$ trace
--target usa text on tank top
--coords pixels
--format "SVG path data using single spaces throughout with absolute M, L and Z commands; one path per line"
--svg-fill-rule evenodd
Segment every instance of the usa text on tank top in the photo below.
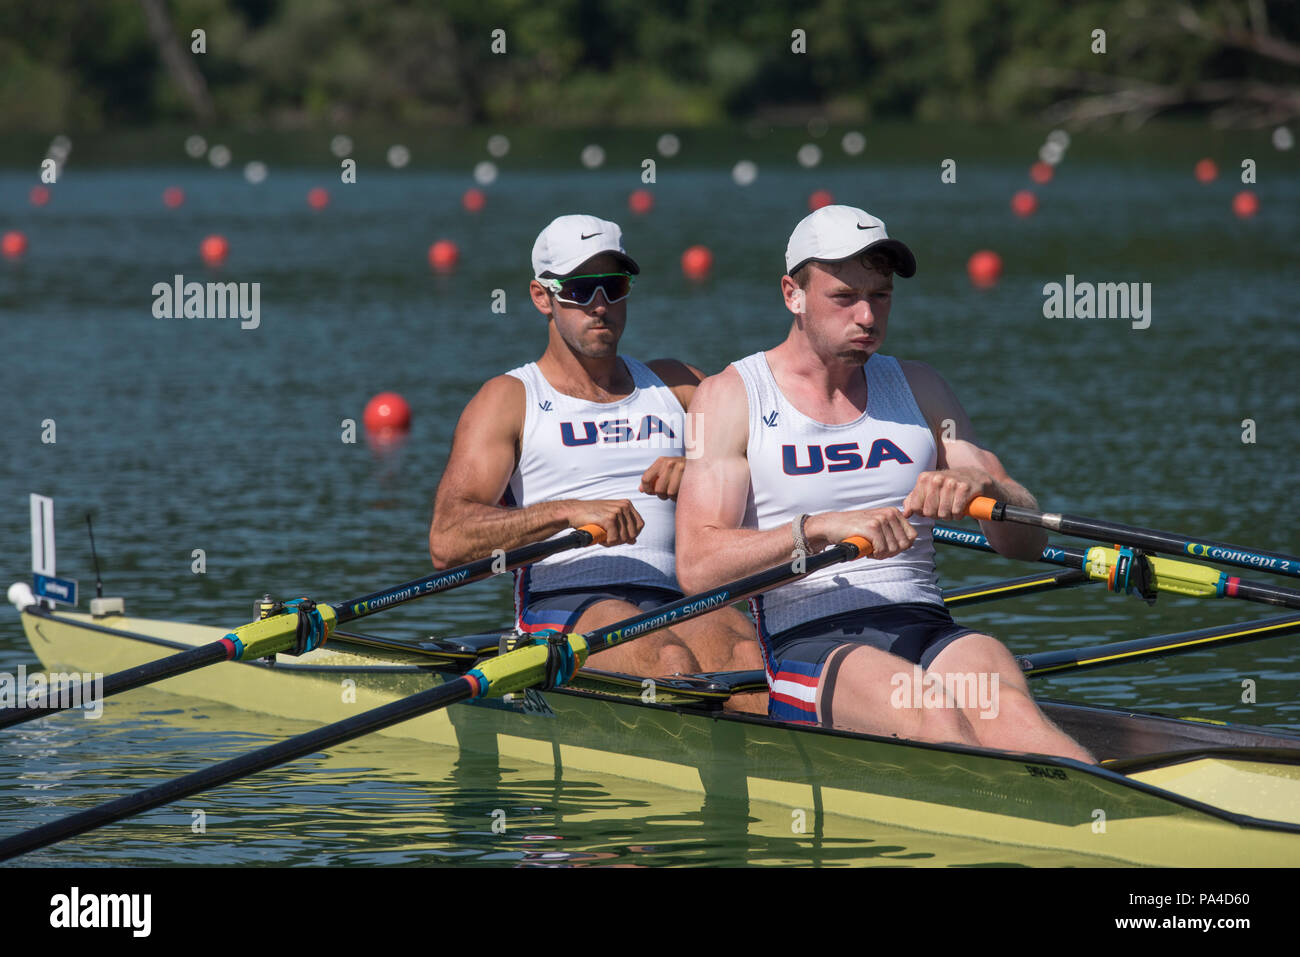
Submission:
M 644 520 L 644 527 L 635 544 L 570 550 L 529 566 L 519 576 L 517 591 L 534 592 L 618 583 L 677 589 L 675 566 L 675 502 L 639 492 L 642 475 L 661 456 L 684 456 L 685 412 L 673 393 L 647 366 L 627 356 L 621 358 L 633 380 L 634 391 L 617 403 L 598 403 L 566 395 L 553 388 L 534 362 L 507 373 L 523 381 L 527 396 L 520 460 L 507 488 L 506 503 L 520 507 L 560 499 L 629 499 Z
M 900 506 L 922 472 L 934 470 L 937 453 L 934 437 L 895 357 L 876 354 L 864 366 L 868 394 L 866 411 L 852 422 L 830 425 L 813 420 L 796 409 L 782 393 L 762 352 L 734 363 L 745 384 L 749 405 L 748 458 L 752 490 L 744 525 L 764 530 L 790 522 L 800 514 Z M 761 632 L 770 635 L 818 618 L 895 602 L 927 602 L 943 605 L 933 561 L 932 519 L 910 518 L 919 535 L 910 549 L 885 561 L 867 558 L 828 568 L 760 596 L 753 605 Z

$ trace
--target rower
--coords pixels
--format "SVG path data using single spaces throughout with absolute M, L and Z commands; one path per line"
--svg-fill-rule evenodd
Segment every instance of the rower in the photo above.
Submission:
M 627 318 L 627 300 L 639 267 L 623 248 L 620 226 L 585 214 L 555 218 L 538 237 L 532 251 L 531 301 L 547 322 L 548 342 L 540 359 L 488 380 L 466 407 L 455 430 L 449 459 L 437 491 L 428 544 L 434 565 L 441 569 L 592 523 L 608 530 L 604 550 L 584 549 L 550 557 L 515 572 L 516 628 L 523 632 L 586 632 L 683 597 L 675 576 L 674 510 L 684 463 L 685 410 L 704 374 L 676 358 L 643 362 L 617 352 Z M 591 665 L 600 669 L 650 676 L 759 668 L 762 660 L 751 622 L 741 611 L 728 607 L 593 655 Z
M 930 529 L 934 519 L 961 518 L 977 495 L 1034 508 L 1034 499 L 975 438 L 969 418 L 943 378 L 926 364 L 880 355 L 891 306 L 893 274 L 911 278 L 917 266 L 909 247 L 887 236 L 884 223 L 859 208 L 827 205 L 800 221 L 790 237 L 780 289 L 794 319 L 784 343 L 741 360 L 700 384 L 690 410 L 704 425 L 687 461 L 677 512 L 678 575 L 687 591 L 696 591 L 810 554 L 854 535 L 870 541 L 870 558 L 822 570 L 752 600 L 769 686 L 770 717 L 907 738 L 1094 759 L 1040 712 L 1013 657 L 997 639 L 952 621 L 938 587 Z M 988 522 L 983 533 L 1000 554 L 1031 560 L 1040 554 L 1047 536 L 1040 530 Z

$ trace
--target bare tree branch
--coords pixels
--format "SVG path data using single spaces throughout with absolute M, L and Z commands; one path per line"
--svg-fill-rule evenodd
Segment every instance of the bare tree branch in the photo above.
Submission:
M 1051 122 L 1081 125 L 1124 116 L 1130 126 L 1139 126 L 1156 113 L 1176 107 L 1195 104 L 1223 104 L 1212 115 L 1212 121 L 1219 125 L 1241 124 L 1255 126 L 1281 122 L 1300 114 L 1300 88 L 1281 87 L 1256 81 L 1219 80 L 1180 85 L 1159 85 L 1140 80 L 1083 72 L 1044 70 L 1037 73 L 1046 85 L 1064 88 L 1107 91 L 1062 101 L 1048 108 L 1044 117 Z
M 158 47 L 162 59 L 168 71 L 200 120 L 206 122 L 211 122 L 216 114 L 204 78 L 178 40 L 164 0 L 140 0 L 151 36 Z
M 1300 48 L 1283 40 L 1267 35 L 1267 22 L 1261 9 L 1257 18 L 1252 8 L 1253 31 L 1247 31 L 1243 28 L 1215 28 L 1205 23 L 1195 11 L 1188 7 L 1179 7 L 1176 21 L 1186 31 L 1229 47 L 1243 49 L 1294 66 L 1300 66 Z

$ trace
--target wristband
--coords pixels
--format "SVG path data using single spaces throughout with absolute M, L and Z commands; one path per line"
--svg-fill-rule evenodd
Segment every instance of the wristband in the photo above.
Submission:
M 795 548 L 793 553 L 793 557 L 807 556 L 810 550 L 805 533 L 805 523 L 809 516 L 805 513 L 797 516 L 792 523 L 792 528 Z

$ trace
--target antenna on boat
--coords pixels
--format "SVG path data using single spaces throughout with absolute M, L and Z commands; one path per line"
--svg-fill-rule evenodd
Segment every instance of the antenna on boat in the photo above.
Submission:
M 124 600 L 119 597 L 103 598 L 103 586 L 93 533 L 91 514 L 87 512 L 86 517 L 95 572 L 96 597 L 91 600 L 90 605 L 91 614 L 97 619 L 112 614 L 125 615 Z
M 95 585 L 97 598 L 103 598 L 103 588 L 94 540 L 91 514 L 88 512 L 86 516 L 96 577 Z

